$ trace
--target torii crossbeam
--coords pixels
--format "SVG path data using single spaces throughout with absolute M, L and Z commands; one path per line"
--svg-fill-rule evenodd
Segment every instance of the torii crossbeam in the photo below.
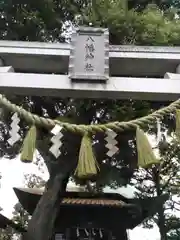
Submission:
M 73 36 L 71 44 L 64 43 L 42 43 L 6 41 L 0 41 L 0 91 L 6 93 L 49 96 L 54 96 L 80 98 L 123 99 L 132 98 L 130 99 L 153 100 L 174 100 L 180 97 L 180 74 L 179 76 L 180 51 L 180 47 L 152 47 L 130 46 L 109 46 L 108 41 L 108 32 L 106 29 L 86 28 L 80 28 Z M 93 69 L 85 69 L 85 65 L 88 66 L 87 63 Z M 90 44 L 92 52 L 88 53 Z M 91 42 L 87 42 L 88 37 Z

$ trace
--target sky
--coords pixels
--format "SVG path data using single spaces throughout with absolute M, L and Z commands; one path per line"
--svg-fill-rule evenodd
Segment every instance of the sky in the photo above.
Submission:
M 32 163 L 22 163 L 18 158 L 16 159 L 10 160 L 4 159 L 0 160 L 0 170 L 2 177 L 0 181 L 1 184 L 0 189 L 0 205 L 3 209 L 1 213 L 5 215 L 7 217 L 11 218 L 12 216 L 13 207 L 16 203 L 18 201 L 13 191 L 13 187 L 23 187 L 24 183 L 24 174 L 28 174 L 32 173 L 36 174 L 46 180 L 48 179 L 48 174 L 45 168 L 44 172 L 40 171 L 36 165 Z M 158 230 L 157 226 L 154 226 L 154 228 L 150 230 L 148 229 L 143 229 L 140 225 L 132 230 L 128 231 L 128 233 L 130 240 L 160 240 L 159 230 Z M 127 197 L 133 197 L 133 193 L 134 191 L 135 190 L 130 187 L 126 188 L 122 188 L 116 191 Z M 106 189 L 110 191 L 114 191 L 116 190 Z M 69 183 L 69 186 L 72 186 L 72 183 Z

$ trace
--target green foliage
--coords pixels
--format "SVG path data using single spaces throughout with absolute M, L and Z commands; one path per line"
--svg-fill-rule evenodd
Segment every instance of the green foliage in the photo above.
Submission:
M 10 228 L 6 228 L 8 229 L 0 229 L 0 240 L 12 240 L 13 232 L 14 231 Z
M 153 217 L 150 221 L 145 222 L 145 226 L 148 227 L 152 225 L 152 223 L 156 223 L 159 227 L 161 235 L 169 236 L 172 230 L 180 230 L 180 225 L 179 223 L 180 219 L 177 214 L 175 216 L 174 210 L 178 214 L 180 210 L 179 191 L 180 184 L 179 177 L 179 172 L 180 164 L 179 160 L 180 154 L 180 146 L 178 141 L 174 140 L 167 144 L 165 148 L 160 146 L 160 152 L 161 156 L 160 165 L 147 170 L 143 170 L 136 172 L 134 177 L 136 184 L 136 188 L 140 191 L 139 193 L 141 197 L 152 196 L 160 196 L 165 193 L 169 194 L 169 199 L 163 207 L 159 209 L 157 215 Z
M 128 10 L 128 3 L 124 0 L 117 0 L 113 1 L 109 0 L 101 0 L 93 1 L 92 7 L 88 1 L 71 1 L 45 0 L 35 1 L 31 0 L 26 4 L 14 3 L 13 5 L 12 1 L 1 1 L 0 4 L 1 26 L 0 33 L 1 39 L 21 40 L 32 41 L 65 41 L 60 33 L 67 28 L 62 25 L 66 21 L 70 21 L 73 23 L 78 23 L 76 19 L 80 19 L 79 23 L 87 25 L 91 22 L 92 24 L 97 26 L 108 27 L 110 31 L 110 39 L 112 44 L 165 45 L 179 45 L 180 25 L 178 20 L 174 18 L 174 10 L 172 9 L 163 12 L 157 7 L 163 6 L 158 0 L 158 5 L 147 5 L 155 2 L 150 1 L 139 1 L 141 4 L 145 2 L 145 8 L 140 12 L 136 11 L 136 8 Z M 178 6 L 174 0 L 174 6 Z M 134 3 L 138 1 L 133 1 Z M 165 2 L 169 1 L 160 1 Z
M 166 10 L 173 7 L 180 8 L 180 4 L 179 0 L 128 0 L 128 6 L 131 10 L 132 8 L 137 10 L 138 11 L 142 11 L 148 4 L 152 4 L 153 3 L 157 5 L 160 9 L 165 11 Z
M 110 39 L 111 43 L 116 44 L 124 44 L 147 45 L 179 45 L 180 28 L 179 26 L 180 20 L 175 19 L 173 15 L 172 19 L 172 10 L 167 12 L 166 14 L 159 9 L 156 5 L 148 5 L 143 11 L 139 12 L 135 11 L 134 9 L 128 10 L 125 0 L 106 1 L 98 0 L 96 2 L 91 10 L 87 9 L 82 17 L 83 23 L 87 24 L 91 22 L 93 26 L 99 26 L 108 27 L 110 30 Z M 104 1 L 107 4 L 103 4 Z
M 21 204 L 19 202 L 17 203 L 16 203 L 14 207 L 13 216 L 12 220 L 16 223 L 23 227 L 23 228 L 27 229 L 28 223 L 31 217 L 23 208 Z M 25 187 L 32 188 L 37 187 L 35 188 L 40 188 L 44 186 L 45 185 L 45 181 L 40 177 L 34 174 L 26 174 L 24 177 L 24 181 Z M 17 239 L 21 239 L 19 235 L 17 233 L 13 233 L 16 234 Z M 1 237 L 0 239 L 1 240 Z
M 29 214 L 25 211 L 19 202 L 17 203 L 16 203 L 14 207 L 13 216 L 12 220 L 16 223 L 25 228 L 27 228 L 28 222 L 30 218 Z
M 61 34 L 63 30 L 68 30 L 62 25 L 66 21 L 70 21 L 74 24 L 81 24 L 97 26 L 108 27 L 110 32 L 110 40 L 111 44 L 125 44 L 148 45 L 169 45 L 180 46 L 180 20 L 175 18 L 176 9 L 166 9 L 171 5 L 178 7 L 179 1 L 144 1 L 106 0 L 100 0 L 92 1 L 92 7 L 90 1 L 72 0 L 74 1 L 62 0 L 40 0 L 36 1 L 32 0 L 25 4 L 15 3 L 9 0 L 0 0 L 0 7 L 1 24 L 0 33 L 0 38 L 8 40 L 45 41 L 65 41 Z M 126 100 L 122 101 L 98 100 L 81 100 L 32 97 L 31 96 L 19 97 L 10 96 L 9 98 L 15 103 L 41 116 L 45 115 L 55 119 L 59 116 L 74 118 L 76 123 L 90 124 L 91 123 L 103 123 L 114 120 L 125 121 L 143 116 L 167 103 L 153 103 L 142 101 L 138 101 Z M 120 151 L 113 159 L 107 157 L 103 144 L 95 144 L 94 147 L 98 160 L 101 165 L 101 171 L 98 177 L 97 182 L 98 189 L 107 184 L 115 188 L 120 186 L 129 182 L 137 165 L 137 161 L 134 138 L 135 133 L 130 131 L 129 132 L 118 134 L 117 140 Z M 166 191 L 172 195 L 177 194 L 179 185 L 177 175 L 178 165 L 170 160 L 179 154 L 179 145 L 174 143 L 167 148 L 163 148 L 162 157 L 163 165 L 161 169 L 151 169 L 140 176 L 135 173 L 136 180 L 141 188 L 141 194 L 146 195 L 161 194 Z M 77 162 L 77 152 L 79 151 L 80 139 L 76 136 L 66 132 L 63 141 L 61 161 L 67 162 L 72 158 Z M 0 124 L 0 129 L 2 136 L 0 140 L 0 155 L 14 157 L 20 149 L 18 143 L 14 148 L 10 148 L 7 144 L 9 124 L 10 120 L 9 113 L 3 112 L 5 122 Z M 145 179 L 153 183 L 152 187 L 142 186 Z M 26 124 L 21 122 L 21 133 L 23 137 L 26 129 Z M 101 134 L 95 136 L 98 141 L 103 142 L 105 137 Z M 42 150 L 47 157 L 47 146 L 44 140 Z M 48 134 L 46 131 L 42 130 L 40 138 L 41 139 Z M 22 221 L 20 213 L 14 215 L 18 221 Z M 166 124 L 171 123 L 170 128 L 173 129 L 173 122 L 165 119 Z M 160 177 L 160 188 L 157 188 L 157 181 L 157 177 Z M 157 5 L 147 5 L 150 3 L 157 3 Z M 159 218 L 155 217 L 154 221 L 158 222 Z M 153 126 L 150 132 L 154 132 Z M 170 199 L 170 203 L 175 202 Z
M 36 187 L 37 188 L 41 188 L 45 186 L 45 182 L 40 176 L 36 176 L 38 175 L 31 173 L 33 174 L 26 174 L 24 177 L 24 183 L 25 187 L 32 188 Z
M 30 216 L 23 208 L 19 202 L 17 203 L 16 203 L 14 207 L 12 221 L 13 221 L 21 226 L 26 229 L 28 224 L 29 219 L 30 221 Z M 45 185 L 45 181 L 40 177 L 34 174 L 26 174 L 24 177 L 24 185 L 29 188 L 31 188 L 35 187 L 40 188 L 44 186 Z M 20 240 L 21 238 L 20 234 L 19 234 L 12 229 L 11 227 L 7 227 L 6 229 L 0 229 L 0 240 L 10 240 L 15 239 Z
M 3 39 L 34 41 L 52 41 L 56 40 L 63 41 L 61 34 L 62 23 L 68 20 L 73 20 L 76 12 L 81 11 L 81 6 L 83 6 L 87 1 L 76 0 L 72 1 L 60 0 L 62 1 L 52 0 L 37 0 L 39 1 L 30 0 L 26 3 L 16 3 L 19 1 L 1 0 L 0 5 L 1 25 L 0 34 L 2 39 Z
M 176 231 L 172 231 L 168 237 L 167 240 L 180 240 L 180 231 L 178 230 L 174 230 Z

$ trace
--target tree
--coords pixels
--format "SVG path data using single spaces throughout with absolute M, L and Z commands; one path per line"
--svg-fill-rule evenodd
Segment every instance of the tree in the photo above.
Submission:
M 10 227 L 5 228 L 7 229 L 0 229 L 0 240 L 12 240 L 12 237 L 14 232 L 12 228 Z M 3 210 L 0 206 L 0 212 Z
M 1 1 L 1 13 L 2 25 L 0 33 L 2 39 L 6 39 L 40 41 L 61 41 L 62 23 L 66 21 L 70 21 L 74 24 L 83 24 L 88 25 L 90 22 L 94 26 L 108 27 L 110 31 L 110 40 L 111 44 L 164 45 L 179 45 L 180 27 L 180 20 L 172 18 L 171 14 L 164 15 L 156 5 L 152 5 L 140 12 L 133 10 L 129 10 L 126 1 L 97 0 L 92 2 L 92 6 L 84 1 L 44 1 L 31 1 L 27 4 L 13 4 L 9 1 Z M 56 119 L 58 115 L 73 119 L 73 122 L 87 124 L 94 122 L 104 123 L 111 120 L 118 120 L 120 121 L 132 119 L 145 115 L 152 111 L 167 103 L 155 103 L 132 101 L 81 100 L 67 99 L 64 100 L 47 98 L 31 97 L 27 96 L 21 97 L 8 96 L 13 102 L 43 117 L 46 111 L 46 116 Z M 47 165 L 50 176 L 49 180 L 46 184 L 46 190 L 39 203 L 32 217 L 32 220 L 29 225 L 29 240 L 35 240 L 50 239 L 54 222 L 58 208 L 57 200 L 65 190 L 69 178 L 74 172 L 77 162 L 77 154 L 80 144 L 81 136 L 70 133 L 64 132 L 64 138 L 61 156 L 56 160 L 49 154 L 48 147 L 50 144 L 46 137 L 48 132 L 41 128 L 39 134 L 38 149 Z M 105 148 L 97 144 L 94 147 L 99 163 L 106 159 L 105 163 L 101 164 L 101 172 L 97 180 L 98 186 L 102 186 L 106 184 L 113 186 L 120 186 L 128 182 L 137 166 L 136 153 L 134 147 L 134 131 L 130 131 L 118 135 L 120 152 L 114 159 L 107 158 Z M 1 126 L 2 137 L 1 148 L 1 155 L 5 154 L 12 157 L 18 152 L 20 147 L 17 143 L 13 149 L 6 144 L 8 135 L 9 116 L 4 110 L 4 122 Z M 22 138 L 26 131 L 26 127 L 22 122 L 21 129 Z M 102 134 L 97 134 L 96 138 L 100 140 L 105 138 Z M 34 223 L 40 222 L 38 226 Z M 79 22 L 76 21 L 78 15 Z M 100 116 L 96 115 L 100 112 Z
M 138 195 L 142 197 L 149 196 L 160 196 L 165 193 L 169 194 L 169 199 L 165 205 L 158 209 L 158 214 L 151 219 L 147 221 L 145 224 L 146 227 L 151 227 L 153 223 L 156 223 L 159 228 L 161 236 L 161 240 L 165 240 L 169 239 L 169 236 L 172 236 L 172 232 L 179 231 L 180 227 L 179 221 L 180 219 L 177 214 L 180 210 L 180 203 L 178 199 L 179 195 L 179 173 L 180 161 L 179 163 L 180 149 L 179 142 L 174 139 L 170 143 L 164 142 L 164 141 L 160 143 L 160 164 L 151 168 L 147 170 L 143 170 L 139 171 L 135 174 L 136 187 L 139 191 Z M 176 214 L 173 212 L 176 211 Z
M 16 223 L 23 227 L 23 228 L 27 229 L 28 225 L 29 220 L 30 222 L 31 217 L 28 213 L 28 212 L 23 209 L 22 205 L 18 202 L 19 203 L 16 203 L 14 207 L 13 216 L 12 220 Z M 41 177 L 34 174 L 25 174 L 24 177 L 24 183 L 25 187 L 32 188 L 40 188 L 44 186 L 45 184 L 45 182 Z M 16 234 L 14 233 L 18 239 L 21 239 L 21 237 L 20 235 L 16 233 Z
M 128 5 L 129 9 L 133 9 L 131 8 L 138 10 L 136 11 L 140 11 L 144 10 L 147 6 L 147 5 L 151 4 L 155 4 L 161 9 L 165 11 L 166 10 L 173 7 L 178 9 L 180 8 L 180 4 L 178 0 L 134 0 L 136 1 L 132 0 L 128 0 Z
M 13 230 L 9 227 L 5 228 L 7 229 L 0 229 L 0 240 L 12 240 L 13 232 Z
M 24 177 L 24 185 L 29 188 L 35 188 L 33 187 L 40 188 L 45 186 L 45 180 L 43 180 L 40 176 L 36 176 L 38 175 L 31 173 L 33 174 L 25 174 Z
M 9 227 L 5 229 L 0 229 L 0 240 L 11 240 L 12 239 L 13 231 L 13 230 Z M 0 206 L 0 212 L 3 210 Z M 0 174 L 0 178 L 1 180 L 1 176 Z
M 28 3 L 19 3 L 18 1 L 2 0 L 0 2 L 1 26 L 0 34 L 2 39 L 20 40 L 33 41 L 64 41 L 61 35 L 61 31 L 63 22 L 68 21 L 73 21 L 74 17 L 77 12 L 81 12 L 81 7 L 88 4 L 88 1 L 77 0 L 69 1 L 64 0 L 60 1 L 56 0 L 40 0 L 36 2 L 32 0 L 28 1 Z
M 179 240 L 180 238 L 180 231 L 178 230 L 174 230 L 176 231 L 171 232 L 168 238 L 168 240 Z
M 178 25 L 180 21 L 172 17 L 171 11 L 167 12 L 166 16 L 155 4 L 148 5 L 142 12 L 138 12 L 133 9 L 128 11 L 126 1 L 106 1 L 103 5 L 101 0 L 95 2 L 91 11 L 87 9 L 82 17 L 82 22 L 86 24 L 91 23 L 96 26 L 104 26 L 110 28 L 110 39 L 111 43 L 116 44 L 123 44 L 146 45 L 179 45 L 179 40 L 175 37 L 179 36 L 180 32 Z
M 13 216 L 12 220 L 19 224 L 23 227 L 27 228 L 28 224 L 29 219 L 30 221 L 30 216 L 23 208 L 19 202 L 17 203 L 16 203 L 14 207 Z M 24 183 L 25 187 L 32 188 L 39 188 L 44 187 L 45 183 L 45 182 L 41 177 L 34 174 L 25 174 L 24 177 Z

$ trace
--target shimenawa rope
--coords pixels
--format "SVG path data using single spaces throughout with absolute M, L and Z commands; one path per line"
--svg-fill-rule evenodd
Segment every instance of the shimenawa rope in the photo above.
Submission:
M 88 125 L 78 125 L 59 121 L 48 118 L 41 117 L 37 115 L 33 114 L 29 112 L 23 108 L 12 103 L 4 96 L 0 94 L 0 105 L 8 109 L 9 111 L 16 112 L 23 118 L 28 122 L 31 124 L 35 124 L 35 125 L 47 128 L 51 128 L 58 124 L 60 125 L 67 130 L 72 132 L 77 133 L 84 135 L 85 133 L 104 132 L 108 129 L 111 129 L 117 131 L 122 131 L 130 129 L 137 128 L 137 126 L 142 127 L 150 123 L 151 123 L 158 118 L 162 118 L 165 115 L 173 112 L 177 109 L 180 108 L 180 99 L 172 103 L 168 106 L 160 109 L 146 116 L 133 120 L 126 122 L 117 122 L 119 121 L 111 122 L 106 124 Z

